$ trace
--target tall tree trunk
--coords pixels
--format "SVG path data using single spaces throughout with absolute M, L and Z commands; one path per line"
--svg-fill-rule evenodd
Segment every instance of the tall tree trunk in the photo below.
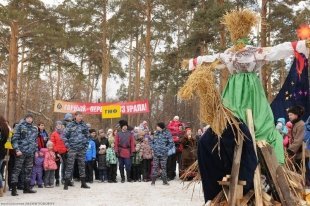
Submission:
M 18 107 L 17 118 L 20 118 L 21 117 L 22 109 L 22 88 L 24 85 L 24 67 L 25 51 L 25 45 L 23 45 L 22 48 L 22 54 L 21 65 L 20 69 L 21 68 L 19 76 L 18 89 L 18 99 L 17 103 Z
M 267 45 L 267 23 L 266 19 L 267 13 L 267 1 L 269 0 L 262 0 L 261 20 L 261 47 L 266 47 Z M 268 94 L 267 85 L 267 81 L 268 75 L 267 66 L 265 67 L 263 67 L 261 73 L 262 84 L 266 95 Z
M 57 75 L 56 90 L 56 95 L 55 93 L 56 100 L 59 100 L 60 98 L 60 87 L 61 71 L 61 59 L 60 54 L 61 56 L 62 51 L 61 51 L 58 56 L 57 71 Z
M 11 70 L 9 65 L 7 75 L 7 88 L 6 99 L 5 114 L 4 116 L 6 120 L 7 119 L 9 118 L 9 99 L 10 83 L 10 78 L 11 80 L 10 76 Z M 11 126 L 13 123 L 10 122 Z
M 134 83 L 135 87 L 134 92 L 134 98 L 136 101 L 139 97 L 140 95 L 140 65 L 142 65 L 138 62 L 141 62 L 141 57 L 139 55 L 140 46 L 141 44 L 139 42 L 139 35 L 137 32 L 136 37 L 136 46 L 135 51 L 136 49 L 135 60 L 135 66 L 134 64 L 135 70 L 135 79 Z
M 129 62 L 128 66 L 129 72 L 128 93 L 128 101 L 131 101 L 133 97 L 132 86 L 133 88 L 132 81 L 132 68 L 133 54 L 132 49 L 133 37 L 131 34 L 130 39 L 130 45 Z M 132 118 L 132 116 L 128 115 L 128 122 L 131 122 Z
M 147 0 L 146 3 L 146 31 L 145 46 L 146 52 L 145 50 L 146 55 L 145 60 L 145 72 L 144 91 L 144 98 L 146 99 L 148 98 L 150 93 L 151 69 L 152 60 L 151 51 L 151 33 L 152 21 L 151 17 L 152 9 L 152 0 Z
M 140 43 L 139 40 L 139 34 L 137 31 L 135 39 L 136 44 L 135 47 L 135 59 L 134 63 L 135 71 L 134 88 L 134 99 L 137 100 L 139 99 L 140 95 L 140 68 L 142 59 L 139 54 L 139 53 L 141 46 L 140 47 L 142 40 Z M 132 122 L 136 123 L 137 125 L 138 121 L 138 118 L 139 114 L 137 114 L 132 118 Z
M 92 75 L 91 87 L 90 96 L 90 100 L 88 101 L 92 102 L 93 96 L 93 92 L 95 85 L 95 75 Z
M 12 21 L 10 26 L 11 28 L 10 46 L 9 57 L 10 77 L 9 98 L 9 109 L 8 120 L 11 124 L 15 122 L 16 120 L 16 98 L 17 82 L 18 62 L 18 22 L 16 21 Z
M 88 76 L 87 91 L 87 101 L 90 102 L 91 91 L 92 83 L 91 78 L 92 80 L 91 70 L 92 66 L 89 61 L 88 68 Z
M 108 57 L 109 51 L 108 53 L 107 38 L 107 32 L 108 28 L 107 19 L 107 8 L 108 0 L 104 0 L 104 5 L 102 17 L 102 40 L 102 102 L 106 102 L 106 88 L 109 72 L 109 66 Z
M 32 64 L 31 60 L 28 65 L 28 68 L 25 75 L 26 79 L 25 92 L 25 96 L 23 106 L 24 104 L 24 111 L 27 111 L 28 109 L 28 103 L 27 105 L 29 97 L 30 81 L 30 69 L 32 65 Z M 30 53 L 30 60 L 32 57 L 32 53 Z
M 129 61 L 128 67 L 129 73 L 128 88 L 128 101 L 131 101 L 133 96 L 132 93 L 132 68 L 133 54 L 132 49 L 133 37 L 131 34 L 130 41 L 130 46 Z

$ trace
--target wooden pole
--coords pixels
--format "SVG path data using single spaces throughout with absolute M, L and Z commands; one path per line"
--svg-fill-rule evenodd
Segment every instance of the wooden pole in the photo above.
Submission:
M 230 184 L 228 198 L 228 206 L 236 206 L 238 193 L 237 189 L 238 187 L 239 173 L 241 157 L 243 145 L 243 137 L 239 135 L 235 146 L 234 153 L 234 160 L 232 166 Z
M 257 206 L 263 205 L 262 191 L 261 182 L 261 176 L 260 165 L 258 164 L 254 174 L 254 185 L 255 197 L 255 201 Z M 254 124 L 253 120 L 252 111 L 251 109 L 247 109 L 246 111 L 247 117 L 247 124 L 251 134 L 252 138 L 252 140 L 256 157 L 258 157 L 257 154 L 256 142 L 255 137 Z

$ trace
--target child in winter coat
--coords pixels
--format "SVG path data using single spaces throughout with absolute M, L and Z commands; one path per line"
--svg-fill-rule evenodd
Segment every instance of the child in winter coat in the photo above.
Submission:
M 32 188 L 36 182 L 39 188 L 43 188 L 43 168 L 44 158 L 44 154 L 47 150 L 46 148 L 42 148 L 41 150 L 35 153 L 35 158 L 33 167 L 32 172 L 31 182 L 30 184 Z
M 114 144 L 113 141 L 108 149 L 107 148 L 106 155 L 106 162 L 108 169 L 108 176 L 109 174 L 108 181 L 110 183 L 117 183 L 116 177 L 117 175 L 117 160 L 116 154 L 114 148 Z
M 140 150 L 141 149 L 141 145 L 138 143 L 135 148 L 135 152 L 133 152 L 133 154 L 131 158 L 132 166 L 132 173 L 134 182 L 138 181 L 141 182 L 141 166 L 142 158 Z
M 288 130 L 285 123 L 285 119 L 283 118 L 278 118 L 276 126 L 276 128 L 282 136 L 283 138 L 283 143 L 284 147 L 288 147 L 288 138 L 287 136 Z
M 107 173 L 106 154 L 106 145 L 100 145 L 98 153 L 98 166 L 99 174 L 99 178 L 101 182 L 107 182 L 108 178 Z
M 44 169 L 45 171 L 44 184 L 46 188 L 50 188 L 54 187 L 55 175 L 55 171 L 57 168 L 56 159 L 56 155 L 54 151 L 54 146 L 52 142 L 50 141 L 47 142 L 47 148 L 49 150 L 45 153 L 44 158 Z
M 151 166 L 153 155 L 152 149 L 149 143 L 149 138 L 144 138 L 144 139 L 141 145 L 142 161 L 143 167 L 142 171 L 143 175 L 143 181 L 146 182 L 151 180 L 150 176 L 151 172 Z
M 93 183 L 93 165 L 96 164 L 96 146 L 94 141 L 90 138 L 89 137 L 88 149 L 87 147 L 86 156 L 85 168 L 86 178 L 86 182 Z

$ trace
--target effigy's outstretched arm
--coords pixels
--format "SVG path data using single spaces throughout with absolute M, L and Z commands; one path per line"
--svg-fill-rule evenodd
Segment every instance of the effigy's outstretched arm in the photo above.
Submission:
M 210 63 L 214 62 L 218 59 L 220 54 L 219 53 L 217 54 L 211 55 L 207 55 L 199 56 L 195 58 L 190 59 L 188 62 L 188 68 L 189 70 L 193 70 L 198 66 L 204 63 Z
M 272 47 L 266 47 L 258 48 L 257 53 L 256 51 L 255 56 L 256 60 L 275 61 L 283 59 L 288 57 L 292 55 L 296 52 L 304 54 L 307 58 L 309 55 L 309 47 L 310 45 L 309 40 L 300 40 L 302 41 L 292 42 L 288 42 L 282 43 Z

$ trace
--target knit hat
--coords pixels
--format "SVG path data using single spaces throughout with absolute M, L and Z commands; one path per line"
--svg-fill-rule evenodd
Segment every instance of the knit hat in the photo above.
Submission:
M 57 121 L 56 120 L 55 125 L 63 125 L 63 122 L 61 121 Z
M 119 123 L 121 129 L 123 126 L 127 126 L 128 128 L 128 122 L 125 120 L 120 120 Z
M 161 128 L 161 129 L 165 129 L 165 123 L 161 122 L 157 123 L 157 126 Z
M 31 113 L 27 113 L 25 116 L 25 119 L 29 117 L 33 118 L 33 115 Z
M 304 108 L 302 106 L 298 105 L 294 106 L 293 106 L 289 108 L 288 113 L 292 113 L 296 115 L 300 118 L 303 116 L 304 112 Z
M 70 113 L 66 113 L 64 119 L 64 120 L 71 121 L 73 119 L 73 115 Z

